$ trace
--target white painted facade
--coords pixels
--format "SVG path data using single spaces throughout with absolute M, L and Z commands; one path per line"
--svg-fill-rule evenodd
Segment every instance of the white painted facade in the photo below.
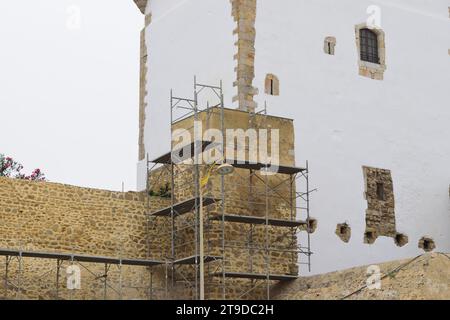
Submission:
M 199 82 L 218 85 L 223 80 L 225 96 L 225 105 L 230 106 L 234 90 L 233 83 L 235 76 L 233 71 L 235 64 L 233 57 L 236 50 L 234 44 L 236 38 L 233 34 L 235 24 L 231 15 L 231 5 L 229 1 L 194 0 L 194 1 L 165 0 L 151 2 L 152 21 L 146 32 L 146 40 L 148 55 L 148 67 L 147 82 L 148 94 L 146 100 L 148 105 L 147 109 L 146 136 L 145 142 L 147 152 L 152 156 L 159 155 L 166 152 L 170 142 L 170 90 L 173 89 L 176 96 L 193 99 L 194 76 L 197 75 Z M 154 139 L 156 133 L 162 139 Z
M 296 159 L 299 166 L 309 159 L 312 187 L 319 190 L 311 196 L 312 215 L 319 220 L 318 230 L 312 235 L 313 273 L 318 273 L 413 256 L 424 252 L 417 247 L 418 240 L 426 234 L 436 241 L 437 251 L 450 252 L 450 55 L 449 0 L 257 0 L 255 78 L 252 84 L 260 90 L 255 99 L 260 107 L 267 101 L 269 114 L 295 119 Z M 170 139 L 169 126 L 170 122 L 169 95 L 172 87 L 179 96 L 192 97 L 194 74 L 201 82 L 214 84 L 223 79 L 226 107 L 238 107 L 230 101 L 237 91 L 233 84 L 236 79 L 234 55 L 237 51 L 233 31 L 236 26 L 231 15 L 230 0 L 154 0 L 149 2 L 145 13 L 152 13 L 152 22 L 146 31 L 148 58 L 148 88 L 145 139 L 146 150 L 152 158 L 167 151 Z M 391 170 L 394 184 L 397 230 L 409 236 L 409 243 L 400 249 L 392 238 L 380 237 L 371 246 L 363 243 L 366 203 L 364 196 L 363 165 Z M 358 55 L 355 40 L 355 25 L 366 22 L 368 15 L 366 10 L 372 4 L 381 8 L 381 26 L 386 36 L 386 70 L 382 82 L 358 75 Z M 269 96 L 264 93 L 264 77 L 271 72 L 280 79 L 280 96 Z M 337 223 L 348 222 L 352 229 L 352 237 L 347 245 L 334 234 Z M 336 53 L 333 57 L 323 52 L 324 39 L 328 36 L 337 37 Z M 139 176 L 145 176 L 144 170 L 140 170 Z

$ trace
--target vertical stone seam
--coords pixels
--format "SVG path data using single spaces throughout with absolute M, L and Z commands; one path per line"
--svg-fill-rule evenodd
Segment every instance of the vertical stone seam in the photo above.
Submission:
M 147 64 L 148 60 L 148 53 L 146 41 L 146 28 L 150 25 L 151 21 L 151 14 L 145 16 L 145 26 L 141 32 L 140 37 L 140 80 L 139 103 L 139 137 L 138 141 L 139 147 L 139 151 L 138 158 L 140 161 L 145 159 L 146 152 L 145 147 L 145 131 L 146 111 L 147 105 L 146 101 L 147 95 L 147 78 L 148 68 Z
M 148 0 L 134 0 L 135 3 L 142 13 L 145 14 L 145 11 L 147 6 Z
M 234 58 L 237 62 L 235 69 L 236 75 L 236 80 L 233 87 L 237 87 L 237 95 L 233 97 L 233 102 L 238 101 L 238 109 L 250 112 L 254 112 L 257 106 L 254 100 L 254 96 L 258 94 L 258 89 L 253 86 L 253 80 L 255 76 L 255 69 L 254 65 L 255 59 L 255 45 L 256 31 L 255 26 L 256 16 L 257 0 L 230 0 L 232 7 L 232 14 L 237 26 L 233 33 L 237 35 L 237 41 L 234 45 L 238 48 Z

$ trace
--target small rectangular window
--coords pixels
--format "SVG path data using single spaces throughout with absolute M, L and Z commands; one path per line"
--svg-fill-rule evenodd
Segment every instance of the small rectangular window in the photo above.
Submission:
M 380 183 L 378 182 L 377 181 L 376 188 L 377 199 L 380 200 L 384 201 L 385 200 L 385 196 L 384 183 Z
M 324 52 L 329 55 L 333 55 L 335 54 L 336 38 L 334 37 L 328 36 L 330 37 L 326 37 L 324 41 Z
M 272 74 L 268 74 L 267 76 L 266 74 L 265 85 L 265 93 L 270 95 L 277 96 L 279 95 L 279 82 L 278 78 L 274 75 Z

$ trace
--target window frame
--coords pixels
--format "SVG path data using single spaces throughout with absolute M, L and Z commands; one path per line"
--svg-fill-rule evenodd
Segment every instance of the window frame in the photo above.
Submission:
M 359 74 L 361 76 L 369 78 L 376 80 L 384 80 L 384 74 L 387 68 L 386 61 L 386 52 L 385 33 L 382 28 L 369 26 L 368 27 L 367 23 L 363 23 L 355 25 L 355 35 L 357 54 Z M 374 33 L 377 37 L 378 57 L 378 63 L 363 60 L 361 53 L 361 29 L 368 29 Z
M 265 84 L 265 93 L 268 95 L 275 96 L 279 96 L 280 94 L 280 85 L 278 77 L 273 74 L 268 74 L 266 75 Z
M 379 48 L 378 41 L 378 36 L 375 32 L 368 28 L 362 28 L 359 30 L 360 34 L 359 42 L 360 40 L 360 57 L 361 61 L 364 61 L 377 64 L 380 64 Z

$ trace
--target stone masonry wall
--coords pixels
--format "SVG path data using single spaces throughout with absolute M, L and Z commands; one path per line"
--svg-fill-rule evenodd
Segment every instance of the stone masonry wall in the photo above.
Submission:
M 236 23 L 236 28 L 234 31 L 238 39 L 236 43 L 237 48 L 237 52 L 234 58 L 237 62 L 235 70 L 237 74 L 237 79 L 233 86 L 238 88 L 237 96 L 233 97 L 233 102 L 238 101 L 240 110 L 254 112 L 256 108 L 256 103 L 253 98 L 258 93 L 258 89 L 253 86 L 253 80 L 255 76 L 254 66 L 255 56 L 255 45 L 256 31 L 255 27 L 256 13 L 256 0 L 230 0 L 232 5 L 232 15 Z
M 150 25 L 151 21 L 151 14 L 145 16 L 145 26 L 141 32 L 140 37 L 140 78 L 139 101 L 139 137 L 138 142 L 139 152 L 138 159 L 141 160 L 145 159 L 146 153 L 144 141 L 144 134 L 146 115 L 147 101 L 146 103 L 147 95 L 147 75 L 148 69 L 147 65 L 148 59 L 148 51 L 146 41 L 146 28 Z
M 368 207 L 366 213 L 366 224 L 368 229 L 372 229 L 376 231 L 377 235 L 382 236 L 395 236 L 396 231 L 395 218 L 395 203 L 392 178 L 389 170 L 366 167 L 363 168 L 366 185 L 365 197 L 367 201 Z
M 402 300 L 450 300 L 450 255 L 441 253 L 429 253 L 415 258 L 376 264 L 380 272 L 381 281 L 379 289 L 367 289 L 367 279 L 373 274 L 368 272 L 373 269 L 374 265 L 364 266 L 313 276 L 300 278 L 292 282 L 277 285 L 273 292 L 273 299 L 278 300 Z
M 147 7 L 148 0 L 134 0 L 134 1 L 143 14 L 145 13 L 146 5 Z
M 56 253 L 70 253 L 86 255 L 146 259 L 148 255 L 147 236 L 147 201 L 144 194 L 131 192 L 125 193 L 83 188 L 54 183 L 22 181 L 0 177 L 0 248 L 30 251 L 40 251 Z M 56 299 L 56 260 L 23 258 L 23 274 L 20 281 L 22 290 L 18 292 L 17 281 L 18 262 L 13 258 L 9 272 L 10 283 L 5 287 L 3 280 L 0 285 L 0 297 L 7 298 L 18 297 L 24 299 Z M 117 267 L 111 265 L 108 280 L 108 289 L 105 297 L 103 282 L 104 264 L 83 263 L 81 269 L 82 290 L 70 291 L 66 289 L 66 276 L 65 269 L 71 262 L 64 262 L 60 271 L 61 279 L 58 299 L 91 299 L 118 298 L 117 290 L 119 275 Z M 124 299 L 146 299 L 152 294 L 149 290 L 150 273 L 154 272 L 153 287 L 161 286 L 160 267 L 154 267 L 152 271 L 145 267 L 132 267 L 124 266 L 122 275 Z M 165 200 L 153 197 L 150 203 L 151 208 L 165 206 Z M 0 257 L 0 275 L 4 278 L 5 262 L 4 257 Z
M 291 219 L 290 195 L 295 193 L 295 186 L 290 190 L 289 176 L 280 174 L 266 177 L 258 173 L 243 169 L 236 169 L 234 173 L 224 178 L 225 201 L 204 208 L 205 242 L 205 254 L 213 256 L 225 256 L 225 262 L 217 261 L 206 264 L 206 297 L 212 299 L 223 298 L 223 279 L 212 275 L 222 272 L 224 266 L 226 272 L 267 273 L 268 258 L 270 262 L 270 273 L 296 275 L 298 271 L 297 262 L 297 238 L 291 229 L 273 227 L 269 226 L 266 234 L 265 226 L 225 222 L 223 226 L 221 221 L 212 219 L 222 214 L 222 204 L 226 214 L 243 215 L 265 217 L 267 205 L 270 218 Z M 277 117 L 260 115 L 253 117 L 248 113 L 237 110 L 224 109 L 224 127 L 230 129 L 268 128 L 280 130 L 280 164 L 293 166 L 295 162 L 293 155 L 294 141 L 292 120 Z M 175 219 L 175 259 L 196 255 L 194 213 L 188 213 Z M 175 167 L 175 190 L 173 190 L 176 203 L 193 197 L 195 193 L 194 166 L 189 161 Z M 226 298 L 258 299 L 265 297 L 266 286 L 262 285 L 246 294 L 242 295 L 254 286 L 249 280 L 237 280 L 226 278 Z M 203 129 L 220 129 L 220 109 L 213 108 L 207 112 L 202 112 L 199 116 Z M 217 175 L 212 175 L 203 195 L 221 199 L 221 178 Z M 195 269 L 191 266 L 177 266 L 174 274 L 177 279 L 195 279 Z M 189 118 L 175 124 L 172 129 L 187 128 L 193 137 L 193 118 Z M 158 169 L 163 171 L 152 172 L 152 177 L 160 176 L 162 180 L 169 179 L 168 170 Z M 264 248 L 266 235 L 271 248 L 276 248 L 281 250 L 272 250 L 267 257 Z M 192 298 L 192 290 L 186 289 L 182 298 Z M 225 253 L 222 247 L 222 226 L 225 231 Z M 237 145 L 236 149 L 244 148 L 247 159 L 249 153 L 248 146 Z M 206 175 L 207 166 L 200 165 L 201 177 Z M 164 185 L 165 183 L 152 181 L 152 185 Z M 306 219 L 299 215 L 296 219 Z M 269 186 L 266 190 L 265 180 Z M 225 157 L 233 159 L 233 155 Z M 277 187 L 275 192 L 270 190 Z
M 150 194 L 129 192 L 125 193 L 77 187 L 53 183 L 24 181 L 0 178 L 0 248 L 113 257 L 140 258 L 168 261 L 172 258 L 171 245 L 171 220 L 165 217 L 153 217 L 148 219 L 146 214 L 170 205 L 170 198 L 173 194 L 177 202 L 191 198 L 194 194 L 193 165 L 176 166 L 175 190 L 165 189 L 170 179 L 170 166 L 163 166 L 153 171 L 150 180 Z M 225 263 L 220 260 L 206 264 L 206 297 L 210 299 L 222 298 L 224 284 L 221 277 L 213 276 L 223 270 L 231 272 L 266 273 L 269 258 L 271 274 L 297 274 L 297 253 L 272 250 L 269 255 L 265 254 L 264 242 L 267 237 L 272 248 L 296 249 L 297 239 L 290 229 L 270 227 L 266 230 L 265 226 L 253 226 L 246 224 L 224 223 L 226 247 L 222 251 L 222 222 L 212 219 L 222 213 L 222 202 L 213 205 L 205 207 L 205 250 L 207 255 L 226 256 Z M 115 299 L 119 297 L 118 286 L 120 280 L 117 266 L 111 265 L 106 278 L 103 264 L 81 263 L 82 290 L 67 291 L 65 269 L 71 262 L 63 262 L 60 271 L 61 279 L 58 294 L 56 290 L 56 260 L 24 258 L 20 292 L 17 286 L 18 264 L 16 260 L 11 261 L 9 272 L 10 281 L 7 286 L 0 284 L 0 296 L 8 298 L 53 299 Z M 225 198 L 224 207 L 227 214 L 248 215 L 264 217 L 267 205 L 270 218 L 289 219 L 291 214 L 289 203 L 291 191 L 288 185 L 279 185 L 287 176 L 278 174 L 267 177 L 257 174 L 251 175 L 249 170 L 237 169 L 233 174 L 225 178 Z M 123 283 L 122 299 L 159 299 L 194 298 L 195 290 L 181 279 L 196 279 L 195 266 L 178 266 L 172 270 L 164 265 L 150 269 L 143 267 L 123 267 L 122 279 Z M 292 120 L 275 117 L 251 116 L 247 112 L 225 109 L 225 128 L 271 128 L 280 130 L 280 162 L 285 165 L 294 165 L 293 149 L 294 145 L 293 125 Z M 175 259 L 185 258 L 196 254 L 195 233 L 192 227 L 196 217 L 193 212 L 175 219 Z M 226 278 L 225 298 L 257 299 L 265 297 L 265 284 L 251 290 L 255 284 L 248 280 L 238 280 Z M 213 175 L 204 191 L 205 196 L 220 198 L 220 177 Z M 201 113 L 204 128 L 220 128 L 217 110 L 211 114 Z M 187 119 L 173 126 L 190 128 L 192 119 Z M 0 261 L 0 273 L 5 271 L 5 260 Z M 202 177 L 206 174 L 207 166 L 200 166 Z M 165 292 L 166 274 L 169 285 L 169 295 Z M 107 288 L 105 293 L 103 280 L 107 279 Z M 279 186 L 275 193 L 269 190 L 275 186 Z M 264 194 L 268 191 L 267 203 Z M 153 290 L 148 289 L 151 281 Z M 266 189 L 264 179 L 270 188 Z
M 396 228 L 395 211 L 395 202 L 393 182 L 390 170 L 368 167 L 363 167 L 363 171 L 365 182 L 365 191 L 364 196 L 367 201 L 366 220 L 366 230 L 364 239 L 365 243 L 373 244 L 379 236 L 393 237 L 397 246 L 404 246 L 408 241 L 408 236 L 397 232 Z

